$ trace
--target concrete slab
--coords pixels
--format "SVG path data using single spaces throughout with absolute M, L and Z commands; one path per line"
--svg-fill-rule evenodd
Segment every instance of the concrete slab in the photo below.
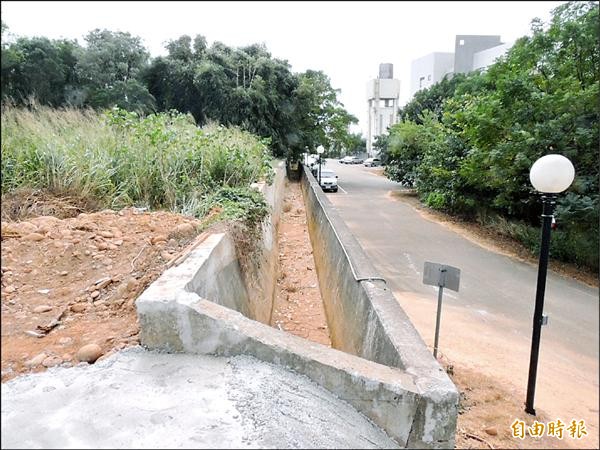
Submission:
M 2 384 L 1 419 L 2 429 L 1 448 L 398 448 L 397 444 L 380 429 L 352 407 L 306 377 L 248 356 L 222 357 L 204 355 L 170 354 L 146 351 L 138 347 L 125 350 L 93 365 L 82 364 L 70 369 L 54 368 L 42 373 L 23 376 Z

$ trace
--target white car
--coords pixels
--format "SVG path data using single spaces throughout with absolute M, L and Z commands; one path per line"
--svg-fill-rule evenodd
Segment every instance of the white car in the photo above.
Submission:
M 347 164 L 351 164 L 352 158 L 352 156 L 346 156 L 338 161 L 340 162 L 338 163 Z
M 368 158 L 364 161 L 363 165 L 366 167 L 372 167 L 381 166 L 381 159 L 374 157 L 370 158 Z
M 337 192 L 338 188 L 337 179 L 338 177 L 332 169 L 321 168 L 320 177 L 320 185 L 324 192 L 329 190 L 333 192 Z M 319 176 L 317 172 L 317 178 Z
M 311 168 L 319 161 L 312 155 L 306 155 L 304 159 L 304 162 L 307 167 Z

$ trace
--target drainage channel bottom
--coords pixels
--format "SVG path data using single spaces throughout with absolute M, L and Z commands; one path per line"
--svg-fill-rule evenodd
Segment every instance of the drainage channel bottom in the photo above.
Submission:
M 279 255 L 278 260 L 277 289 L 273 307 L 271 326 L 298 336 L 324 345 L 331 346 L 331 341 L 317 275 L 307 224 L 305 207 L 302 193 L 299 183 L 286 181 L 282 215 L 278 230 Z

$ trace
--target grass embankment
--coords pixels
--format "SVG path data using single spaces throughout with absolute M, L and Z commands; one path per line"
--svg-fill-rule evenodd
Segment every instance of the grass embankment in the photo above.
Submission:
M 2 177 L 1 186 L 3 199 L 20 191 L 37 190 L 59 196 L 82 199 L 96 204 L 98 208 L 118 208 L 134 206 L 165 210 L 202 217 L 218 205 L 219 218 L 239 218 L 260 221 L 266 212 L 266 205 L 261 195 L 249 187 L 252 183 L 269 178 L 272 174 L 267 143 L 255 136 L 239 129 L 212 125 L 199 129 L 190 116 L 178 113 L 163 113 L 141 118 L 134 114 L 116 108 L 101 114 L 90 110 L 38 108 L 32 110 L 3 106 L 1 122 Z

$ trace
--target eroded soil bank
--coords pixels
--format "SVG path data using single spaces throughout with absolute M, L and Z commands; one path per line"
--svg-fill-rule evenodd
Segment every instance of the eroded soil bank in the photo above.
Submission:
M 1 295 L 2 383 L 24 373 L 44 371 L 47 367 L 75 365 L 80 361 L 79 350 L 87 345 L 96 345 L 98 355 L 105 355 L 139 343 L 138 334 L 139 330 L 134 303 L 137 296 L 165 270 L 169 262 L 177 258 L 195 236 L 200 220 L 162 211 L 147 212 L 129 208 L 119 211 L 108 210 L 61 219 L 51 216 L 32 217 L 26 221 L 2 222 Z

